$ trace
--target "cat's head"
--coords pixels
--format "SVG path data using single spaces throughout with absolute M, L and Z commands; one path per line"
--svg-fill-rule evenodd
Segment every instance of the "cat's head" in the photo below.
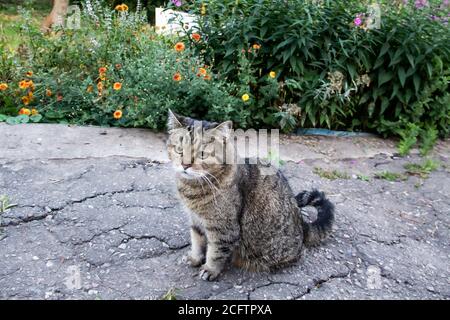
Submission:
M 229 141 L 232 134 L 232 122 L 228 121 L 221 123 L 210 122 L 182 116 L 169 111 L 168 120 L 168 127 L 169 137 L 167 145 L 169 157 L 173 164 L 176 172 L 179 178 L 192 180 L 204 177 L 216 177 L 228 168 L 233 151 Z

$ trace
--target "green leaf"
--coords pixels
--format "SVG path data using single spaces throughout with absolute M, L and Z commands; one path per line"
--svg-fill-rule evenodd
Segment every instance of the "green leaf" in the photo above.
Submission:
M 380 58 L 386 54 L 390 47 L 390 45 L 387 41 L 386 43 L 384 43 L 380 51 L 380 53 L 378 57 L 379 58 Z
M 393 78 L 393 73 L 389 71 L 390 72 L 385 72 L 385 70 L 381 70 L 378 76 L 378 87 L 380 87 L 385 83 L 389 81 Z
M 398 71 L 398 75 L 400 82 L 401 86 L 403 87 L 405 86 L 406 78 L 406 74 L 405 70 L 402 66 L 400 67 L 399 67 Z
M 413 80 L 416 94 L 419 92 L 421 80 L 418 74 L 416 74 L 413 76 Z
M 382 97 L 381 100 L 382 102 L 381 107 L 380 114 L 383 114 L 389 105 L 389 101 L 386 97 Z
M 391 56 L 391 61 L 389 65 L 390 68 L 392 66 L 399 63 L 402 59 L 402 55 L 404 52 L 404 50 L 402 49 L 397 49 L 397 50 L 392 58 Z
M 9 117 L 8 116 L 1 114 L 0 115 L 0 122 L 2 122 L 7 121 L 5 120 Z
M 17 117 L 10 117 L 6 119 L 6 123 L 11 124 L 9 125 L 14 125 L 18 124 L 18 122 L 16 118 Z
M 18 122 L 18 123 L 23 124 L 28 123 L 30 121 L 30 117 L 27 115 L 20 115 L 16 117 L 16 118 Z
M 412 68 L 416 67 L 415 66 L 414 59 L 414 57 L 409 53 L 406 54 L 408 60 L 410 63 Z
M 42 115 L 38 114 L 36 115 L 34 115 L 30 117 L 30 120 L 35 123 L 39 122 L 43 118 Z

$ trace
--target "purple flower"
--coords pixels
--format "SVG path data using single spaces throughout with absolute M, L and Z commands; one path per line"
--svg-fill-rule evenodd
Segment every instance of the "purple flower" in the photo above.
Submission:
M 450 2 L 450 0 L 443 0 L 442 3 L 443 6 L 449 6 Z
M 421 9 L 427 6 L 428 6 L 428 0 L 416 0 L 415 2 L 415 6 L 417 9 Z
M 354 24 L 357 26 L 360 26 L 362 23 L 362 19 L 360 17 L 356 17 L 354 20 Z
M 182 5 L 182 1 L 180 0 L 171 0 L 172 3 L 177 7 L 183 6 Z

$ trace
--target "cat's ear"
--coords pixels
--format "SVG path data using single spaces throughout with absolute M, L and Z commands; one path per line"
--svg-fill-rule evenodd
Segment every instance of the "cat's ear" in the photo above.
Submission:
M 220 132 L 221 135 L 227 138 L 230 137 L 233 129 L 233 122 L 231 121 L 226 121 L 220 124 L 216 127 L 213 129 L 217 132 Z
M 183 117 L 178 115 L 171 110 L 169 109 L 168 113 L 168 117 L 167 126 L 168 130 L 171 130 L 181 128 L 183 127 L 182 120 L 183 122 Z

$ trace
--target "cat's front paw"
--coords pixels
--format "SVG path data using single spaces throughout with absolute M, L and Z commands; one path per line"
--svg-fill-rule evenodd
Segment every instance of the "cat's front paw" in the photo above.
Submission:
M 182 257 L 182 262 L 187 264 L 192 267 L 198 267 L 202 265 L 204 259 L 200 258 L 196 258 L 191 255 L 192 254 L 188 254 Z
M 199 277 L 203 280 L 208 281 L 213 281 L 216 279 L 217 279 L 221 272 L 217 270 L 211 268 L 204 264 L 201 268 L 199 273 Z

